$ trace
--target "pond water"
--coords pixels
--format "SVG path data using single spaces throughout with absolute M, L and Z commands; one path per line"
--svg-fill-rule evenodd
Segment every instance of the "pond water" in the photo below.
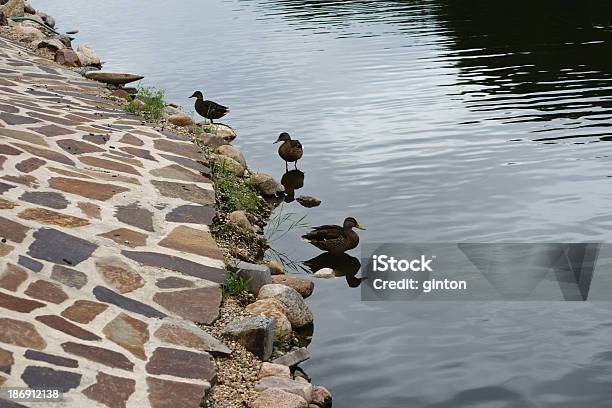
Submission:
M 35 5 L 55 16 L 61 29 L 81 28 L 78 40 L 92 46 L 107 62 L 106 68 L 145 74 L 145 84 L 166 88 L 168 99 L 189 107 L 193 90 L 202 89 L 209 98 L 229 106 L 232 111 L 224 120 L 240 132 L 236 142 L 246 156 L 251 168 L 282 177 L 285 169 L 272 143 L 281 131 L 288 131 L 306 147 L 299 167 L 304 173 L 304 186 L 294 193 L 312 195 L 322 200 L 322 206 L 307 210 L 295 202 L 285 203 L 279 211 L 307 217 L 309 225 L 336 223 L 351 215 L 369 229 L 360 233 L 362 242 L 498 242 L 508 240 L 532 242 L 577 242 L 608 241 L 612 231 L 612 132 L 612 4 L 605 2 L 538 1 L 492 2 L 329 0 L 186 0 L 175 3 L 157 0 L 103 1 L 36 0 Z M 606 303 L 405 302 L 401 303 L 360 302 L 359 277 L 350 272 L 348 278 L 319 282 L 309 302 L 317 317 L 309 362 L 304 365 L 315 382 L 327 385 L 334 395 L 334 407 L 488 407 L 608 407 L 612 398 L 612 307 Z M 301 230 L 294 230 L 273 242 L 274 249 L 290 260 L 305 261 L 320 253 L 298 240 Z M 348 257 L 343 267 L 353 273 L 355 261 Z

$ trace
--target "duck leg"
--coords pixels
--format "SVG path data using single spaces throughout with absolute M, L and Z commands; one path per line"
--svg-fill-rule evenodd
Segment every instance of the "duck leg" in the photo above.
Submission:
M 297 171 L 297 164 L 298 160 L 297 159 L 294 163 L 294 167 Z
M 286 167 L 286 171 L 288 171 L 288 163 L 289 162 L 285 161 Z

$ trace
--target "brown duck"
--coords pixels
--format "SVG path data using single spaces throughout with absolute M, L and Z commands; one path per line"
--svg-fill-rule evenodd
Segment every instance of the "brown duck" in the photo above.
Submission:
M 196 112 L 203 117 L 210 120 L 212 124 L 214 119 L 218 119 L 226 115 L 230 110 L 226 107 L 215 102 L 207 100 L 204 100 L 203 93 L 200 91 L 195 91 L 190 98 L 196 98 L 195 107 Z
M 302 158 L 303 152 L 303 148 L 299 140 L 292 140 L 290 136 L 287 132 L 282 132 L 274 143 L 283 142 L 278 151 L 279 155 L 286 163 L 286 169 L 288 169 L 288 162 L 294 162 L 295 169 L 297 169 L 297 161 Z
M 349 217 L 344 220 L 343 226 L 333 225 L 325 225 L 316 227 L 309 233 L 302 236 L 303 239 L 321 250 L 327 251 L 333 254 L 340 254 L 356 247 L 359 243 L 359 235 L 352 229 L 355 228 L 365 230 L 354 218 Z

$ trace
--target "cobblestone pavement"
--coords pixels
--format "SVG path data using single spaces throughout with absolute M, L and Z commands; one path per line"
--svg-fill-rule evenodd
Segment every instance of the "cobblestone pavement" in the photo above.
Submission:
M 0 39 L 0 246 L 0 383 L 4 387 L 56 387 L 65 392 L 63 403 L 0 402 L 0 406 L 67 407 L 197 407 L 216 374 L 211 352 L 228 352 L 225 346 L 198 328 L 193 322 L 209 324 L 217 318 L 221 299 L 220 283 L 224 277 L 222 255 L 207 228 L 214 216 L 215 195 L 201 151 L 182 136 L 154 130 L 117 109 L 112 103 L 98 96 L 104 89 L 101 85 L 55 65 L 6 40 Z

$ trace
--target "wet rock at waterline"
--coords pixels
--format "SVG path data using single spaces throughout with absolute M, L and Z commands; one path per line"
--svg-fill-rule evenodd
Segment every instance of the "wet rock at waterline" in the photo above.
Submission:
M 311 357 L 306 347 L 302 347 L 291 351 L 280 357 L 273 360 L 272 362 L 275 364 L 286 365 L 284 366 L 292 367 L 297 365 L 304 361 L 308 360 Z
M 326 388 L 322 386 L 314 386 L 312 393 L 312 403 L 316 406 L 322 408 L 332 408 L 332 396 L 330 392 Z
M 25 0 L 10 0 L 4 4 L 0 6 L 0 12 L 4 14 L 7 18 L 14 17 L 23 17 L 25 13 Z
M 311 280 L 290 275 L 277 275 L 272 277 L 272 282 L 276 284 L 282 284 L 291 287 L 301 294 L 303 298 L 309 297 L 312 293 L 314 289 L 314 284 Z
M 242 261 L 235 264 L 239 274 L 248 281 L 248 291 L 256 295 L 257 295 L 262 287 L 272 283 L 271 273 L 269 269 L 266 265 L 254 264 Z
M 194 124 L 193 120 L 190 116 L 185 113 L 181 112 L 180 112 L 169 116 L 166 120 L 173 125 L 181 127 L 190 126 Z
M 216 148 L 216 153 L 230 158 L 239 163 L 245 168 L 247 167 L 246 161 L 242 153 L 235 147 L 231 145 L 223 145 Z
M 43 13 L 39 13 L 44 23 L 48 26 L 55 29 L 56 23 L 55 19 L 51 16 L 47 14 Z
M 267 264 L 270 270 L 272 275 L 284 275 L 285 273 L 283 265 L 279 262 L 275 260 L 266 260 L 266 264 Z
M 273 319 L 274 323 L 274 339 L 280 341 L 286 340 L 292 332 L 292 326 L 285 314 L 285 307 L 281 302 L 275 299 L 261 299 L 246 306 L 246 310 L 255 315 L 264 316 Z
M 335 276 L 333 269 L 329 268 L 322 268 L 313 274 L 314 277 L 323 279 L 327 279 L 334 278 Z
M 209 147 L 213 149 L 217 149 L 219 147 L 224 145 L 228 145 L 229 143 L 227 140 L 220 136 L 206 133 L 204 133 L 201 137 L 201 143 L 205 146 Z
M 101 61 L 98 56 L 92 49 L 85 45 L 79 45 L 76 51 L 80 59 L 83 66 L 92 66 L 100 68 L 101 66 Z
M 308 408 L 308 402 L 300 396 L 293 394 L 277 388 L 269 388 L 260 393 L 251 406 L 253 408 Z
M 92 71 L 85 74 L 86 78 L 94 80 L 112 85 L 124 85 L 133 82 L 138 81 L 144 78 L 144 76 L 126 73 L 119 73 L 100 71 Z
M 245 171 L 245 167 L 233 159 L 229 157 L 216 154 L 211 154 L 210 158 L 211 162 L 214 162 L 230 171 L 237 176 L 242 176 Z
M 274 376 L 290 378 L 291 376 L 290 370 L 288 366 L 272 363 L 267 362 L 263 362 L 261 368 L 259 372 L 258 377 L 260 379 L 271 376 Z
M 279 183 L 271 176 L 264 173 L 258 173 L 260 172 L 251 174 L 251 179 L 254 181 L 256 189 L 260 194 L 264 196 L 271 197 L 281 195 L 285 192 L 284 187 Z
M 312 400 L 312 393 L 313 387 L 310 383 L 294 380 L 284 377 L 271 376 L 269 377 L 264 377 L 255 384 L 255 390 L 262 391 L 273 388 L 280 389 L 284 391 L 298 396 L 309 402 Z
M 25 2 L 24 5 L 24 12 L 28 14 L 36 14 L 36 11 L 34 7 L 32 6 L 27 2 Z
M 262 287 L 259 292 L 258 299 L 267 299 L 271 298 L 279 300 L 284 305 L 287 318 L 288 318 L 291 323 L 292 327 L 297 328 L 303 327 L 312 324 L 313 320 L 313 315 L 301 295 L 294 289 L 284 285 L 278 284 L 270 284 Z
M 236 321 L 226 326 L 222 333 L 224 336 L 241 344 L 249 351 L 263 360 L 268 360 L 272 352 L 273 346 L 274 323 L 272 319 L 265 317 L 259 316 Z
M 223 138 L 229 142 L 235 139 L 237 136 L 236 132 L 230 127 L 221 123 L 217 123 L 211 124 L 207 122 L 198 122 L 197 125 L 201 127 L 206 133 L 213 134 Z
M 238 210 L 230 213 L 228 217 L 229 218 L 229 222 L 233 224 L 246 231 L 252 231 L 253 228 L 244 211 Z
M 56 51 L 67 47 L 58 39 L 56 38 L 46 38 L 48 39 L 44 39 L 38 43 L 37 48 L 45 48 L 51 51 L 56 52 Z
M 81 62 L 78 55 L 74 50 L 68 48 L 64 48 L 57 51 L 55 55 L 55 62 L 68 67 L 81 67 Z
M 317 207 L 321 204 L 321 200 L 311 196 L 302 195 L 297 198 L 296 199 L 297 202 L 303 206 L 307 208 Z

